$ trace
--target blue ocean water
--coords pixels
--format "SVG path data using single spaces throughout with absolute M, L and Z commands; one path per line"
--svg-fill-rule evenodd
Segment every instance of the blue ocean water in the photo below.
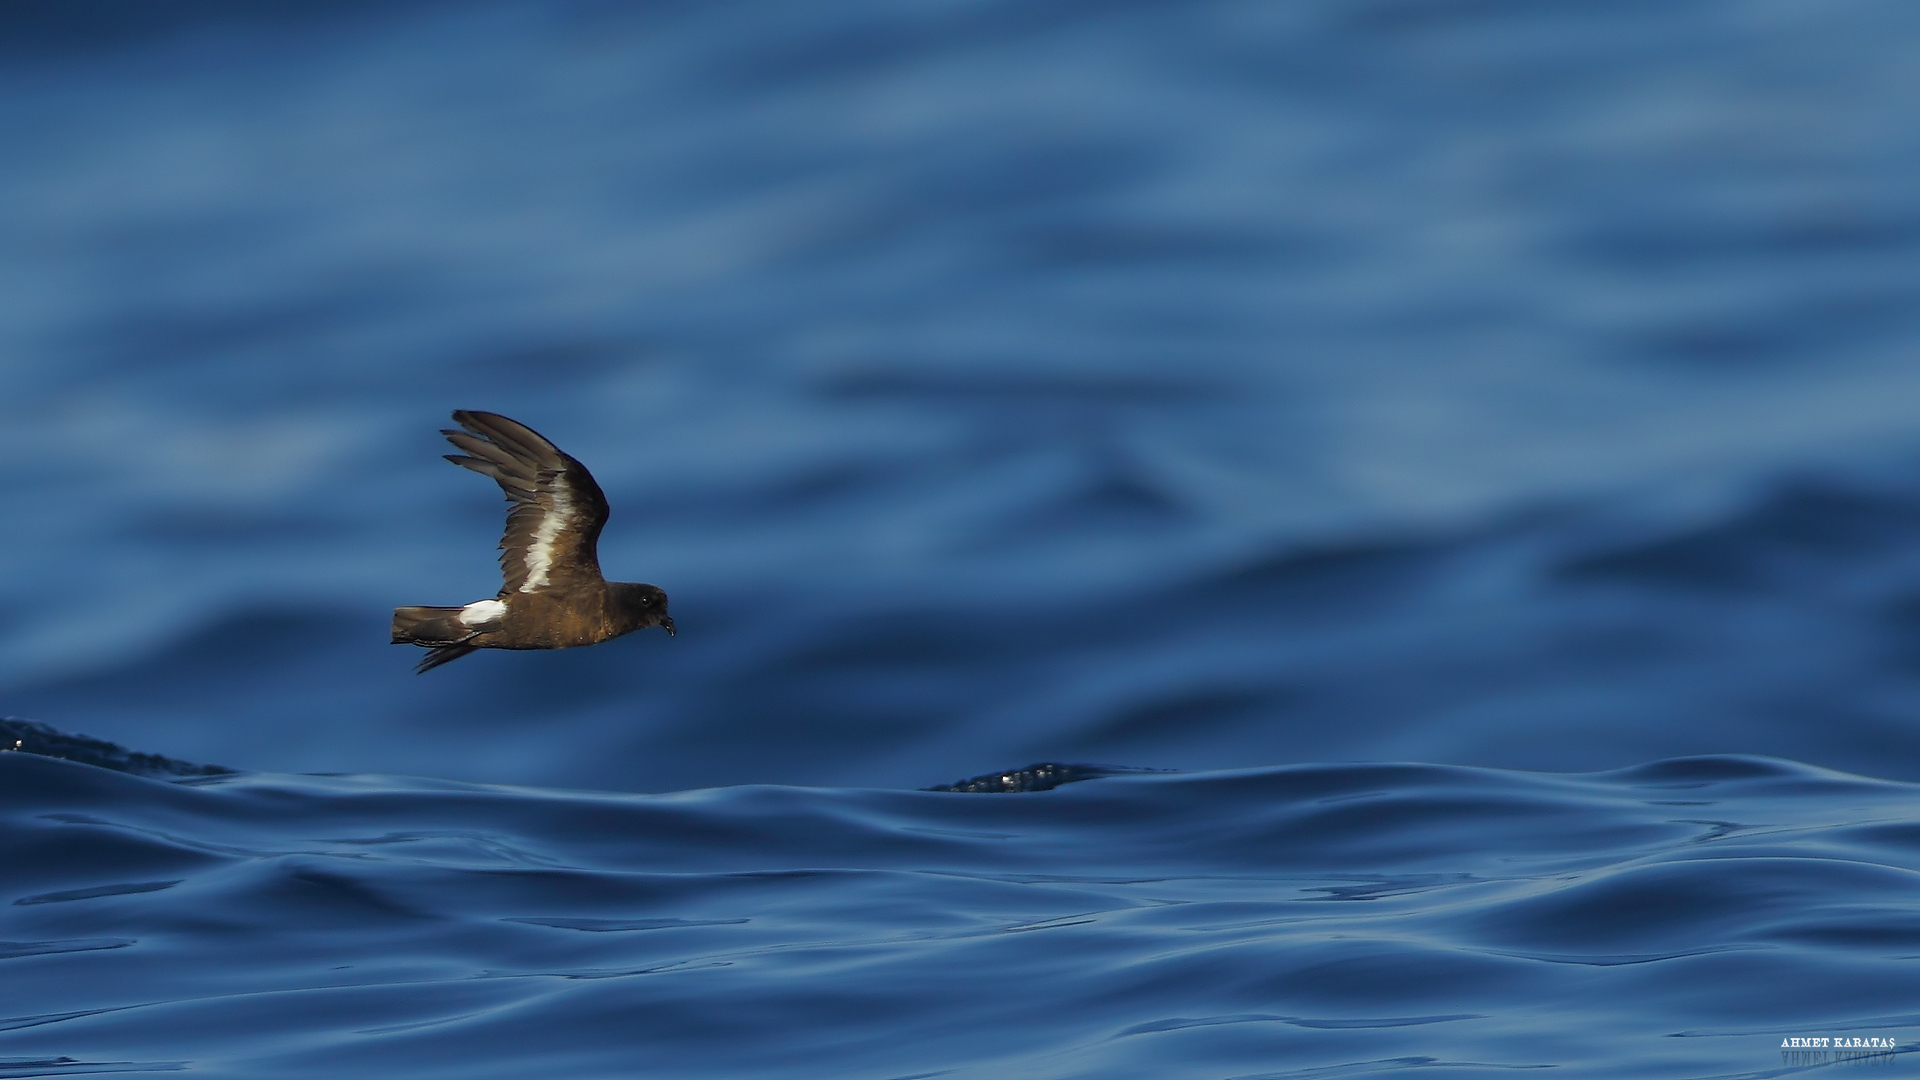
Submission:
M 0 1076 L 187 1069 L 229 1075 L 1279 1076 L 1555 1067 L 1583 1075 L 1769 1075 L 1832 1062 L 1779 1056 L 1781 1038 L 1843 1035 L 1913 1044 L 1907 833 L 1920 762 L 1920 134 L 1920 10 L 1891 0 L 890 2 L 74 3 L 0 9 L 0 436 L 13 512 L 0 516 L 0 712 L 239 773 L 175 784 L 24 754 L 1 754 Z M 615 507 L 600 553 L 610 576 L 665 586 L 680 629 L 567 653 L 478 655 L 419 678 L 385 633 L 393 605 L 467 603 L 496 589 L 497 491 L 437 459 L 451 408 L 496 409 L 535 426 L 592 467 Z M 913 790 L 1043 760 L 1168 769 L 1007 796 Z
M 4 914 L 9 1016 L 0 1020 L 0 1076 L 185 1072 L 213 1076 L 835 1076 L 1280 1077 L 1342 1075 L 1494 1076 L 1531 1068 L 1578 1076 L 1767 1076 L 1840 1061 L 1901 1065 L 1916 1024 L 1920 807 L 1915 788 L 1757 758 L 1690 758 L 1611 773 L 1555 776 L 1438 765 L 1299 766 L 1190 775 L 1106 778 L 1025 796 L 754 786 L 643 796 L 533 790 L 394 778 L 249 775 L 180 786 L 20 753 L 0 755 L 9 889 L 23 893 Z M 1781 1051 L 1785 1038 L 1841 1038 L 1900 1051 Z

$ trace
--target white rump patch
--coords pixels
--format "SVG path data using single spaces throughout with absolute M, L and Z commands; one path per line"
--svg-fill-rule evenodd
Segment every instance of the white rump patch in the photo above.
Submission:
M 467 605 L 461 609 L 459 618 L 462 623 L 469 627 L 477 627 L 497 621 L 506 615 L 507 605 L 498 599 L 484 599 Z
M 530 592 L 549 583 L 549 572 L 552 566 L 555 544 L 559 535 L 567 526 L 573 510 L 569 489 L 564 472 L 555 475 L 550 490 L 553 505 L 544 515 L 526 552 L 525 559 L 527 578 L 518 591 Z

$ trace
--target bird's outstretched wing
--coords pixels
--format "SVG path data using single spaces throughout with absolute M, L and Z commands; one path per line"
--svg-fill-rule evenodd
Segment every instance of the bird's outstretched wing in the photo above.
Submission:
M 446 455 L 454 463 L 495 479 L 510 503 L 500 557 L 504 581 L 502 594 L 560 589 L 602 581 L 596 554 L 597 539 L 610 513 L 604 495 L 587 469 L 533 430 L 506 417 L 486 412 L 459 410 L 451 416 L 465 431 L 442 431 L 464 455 Z
M 416 673 L 422 673 L 462 657 L 474 651 L 478 651 L 478 647 L 470 644 L 459 643 L 434 647 L 430 648 L 427 654 L 415 667 Z

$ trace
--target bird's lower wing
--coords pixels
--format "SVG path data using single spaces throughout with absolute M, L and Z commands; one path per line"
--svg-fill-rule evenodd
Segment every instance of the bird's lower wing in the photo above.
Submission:
M 458 659 L 478 650 L 478 646 L 463 643 L 432 647 L 415 668 L 416 673 L 422 673 Z

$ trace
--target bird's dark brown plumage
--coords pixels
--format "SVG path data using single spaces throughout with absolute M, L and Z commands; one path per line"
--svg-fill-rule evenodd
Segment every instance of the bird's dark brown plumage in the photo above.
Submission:
M 610 512 L 603 494 L 586 467 L 531 429 L 499 414 L 461 410 L 452 415 L 462 429 L 442 432 L 462 452 L 446 459 L 496 480 L 510 503 L 505 533 L 500 543 L 503 586 L 495 598 L 457 607 L 400 607 L 394 611 L 392 641 L 429 647 L 417 670 L 424 672 L 481 648 L 546 649 L 585 646 L 656 625 L 675 633 L 665 593 L 653 585 L 604 581 L 597 562 L 597 540 Z

